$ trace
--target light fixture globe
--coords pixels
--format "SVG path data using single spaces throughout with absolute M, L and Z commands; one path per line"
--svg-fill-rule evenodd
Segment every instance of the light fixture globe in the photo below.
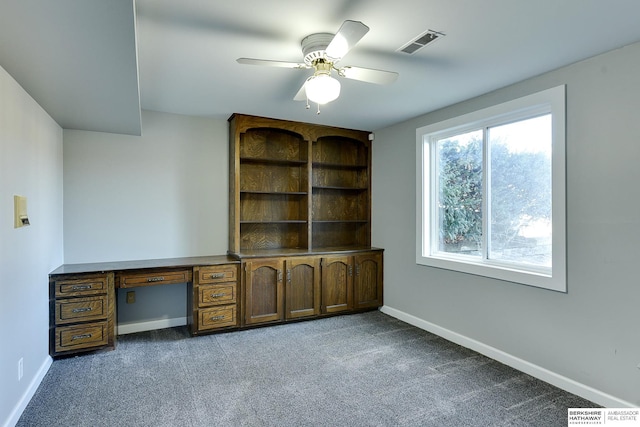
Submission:
M 320 105 L 322 105 L 337 99 L 340 93 L 340 82 L 328 74 L 323 73 L 319 73 L 307 79 L 305 86 L 306 97 L 311 101 Z

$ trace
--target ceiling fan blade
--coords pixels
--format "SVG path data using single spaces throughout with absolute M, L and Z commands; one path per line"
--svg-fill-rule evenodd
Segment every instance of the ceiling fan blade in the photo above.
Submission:
M 398 73 L 394 72 L 358 67 L 346 66 L 339 69 L 339 75 L 346 78 L 376 84 L 389 84 L 394 82 L 398 77 Z
M 286 68 L 297 69 L 307 69 L 310 67 L 303 63 L 298 63 L 281 61 L 267 60 L 248 58 L 238 58 L 237 62 L 241 64 L 252 65 L 265 66 Z
M 354 45 L 360 41 L 365 34 L 369 31 L 369 27 L 359 21 L 346 20 L 342 25 L 328 46 L 325 51 L 327 56 L 335 61 L 341 59 Z

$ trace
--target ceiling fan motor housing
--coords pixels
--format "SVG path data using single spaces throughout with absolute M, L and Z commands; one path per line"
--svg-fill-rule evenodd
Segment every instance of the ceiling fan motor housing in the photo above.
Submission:
M 315 33 L 317 34 L 312 34 L 304 38 L 301 43 L 305 64 L 312 66 L 314 61 L 321 59 L 326 59 L 325 50 L 334 37 L 334 34 L 328 33 Z

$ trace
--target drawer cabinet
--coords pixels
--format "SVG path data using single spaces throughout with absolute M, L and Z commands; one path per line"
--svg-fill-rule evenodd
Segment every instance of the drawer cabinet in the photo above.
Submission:
M 93 323 L 56 328 L 55 336 L 56 342 L 56 352 L 69 351 L 83 351 L 96 349 L 108 345 L 109 336 L 106 322 Z
M 219 283 L 226 282 L 236 282 L 238 270 L 237 265 L 234 264 L 230 265 L 214 266 L 204 267 L 200 267 L 198 271 L 199 284 Z
M 81 352 L 115 347 L 115 304 L 114 273 L 109 273 L 97 274 L 77 275 L 67 276 L 63 275 L 50 277 L 50 354 L 54 356 L 66 355 Z
M 106 319 L 108 304 L 106 294 L 87 298 L 59 299 L 56 300 L 55 305 L 56 325 L 59 325 L 84 321 Z
M 200 285 L 199 290 L 199 307 L 204 307 L 212 305 L 231 304 L 235 304 L 237 300 L 237 286 L 235 282 L 231 283 L 216 285 Z
M 198 310 L 200 331 L 203 331 L 211 329 L 216 329 L 224 327 L 237 326 L 236 305 L 226 305 L 226 306 L 203 309 Z
M 69 297 L 102 294 L 107 294 L 107 276 L 100 277 L 81 279 L 60 279 L 55 281 L 55 298 Z
M 213 266 L 194 266 L 193 271 L 193 280 L 189 286 L 189 312 L 188 321 L 191 334 L 196 335 L 203 333 L 238 327 L 238 264 L 226 264 Z
M 191 270 L 187 269 L 173 270 L 160 269 L 156 270 L 152 270 L 125 272 L 120 273 L 118 277 L 118 288 L 127 288 L 147 286 L 157 285 L 186 283 L 191 281 Z

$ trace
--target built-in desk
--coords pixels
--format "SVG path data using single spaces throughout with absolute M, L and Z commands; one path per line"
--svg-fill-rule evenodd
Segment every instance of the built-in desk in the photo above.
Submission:
M 50 354 L 54 357 L 107 348 L 116 348 L 116 289 L 180 283 L 188 283 L 188 325 L 192 335 L 238 327 L 238 281 L 240 260 L 225 255 L 132 261 L 77 264 L 65 264 L 51 272 L 49 277 L 50 323 Z
M 246 253 L 214 256 L 83 264 L 65 264 L 50 273 L 50 355 L 56 357 L 103 349 L 113 349 L 116 345 L 116 290 L 146 286 L 187 283 L 187 324 L 192 335 L 274 324 L 377 309 L 382 305 L 383 249 L 365 247 L 320 250 L 263 250 Z

